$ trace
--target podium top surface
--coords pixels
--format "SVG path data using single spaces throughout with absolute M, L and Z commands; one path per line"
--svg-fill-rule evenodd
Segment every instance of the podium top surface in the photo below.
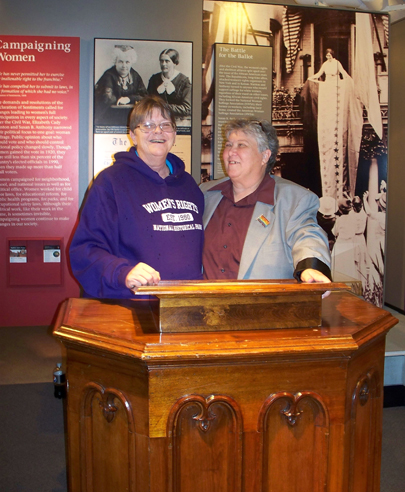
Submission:
M 156 332 L 156 318 L 153 314 L 157 301 L 135 299 L 131 300 L 69 299 L 62 305 L 53 333 L 68 347 L 109 352 L 118 356 L 142 360 L 149 364 L 170 363 L 180 363 L 192 360 L 203 362 L 209 360 L 248 359 L 254 356 L 255 360 L 271 356 L 282 357 L 305 357 L 307 354 L 332 357 L 340 357 L 344 354 L 350 355 L 362 346 L 379 337 L 383 337 L 397 321 L 390 313 L 371 304 L 344 290 L 341 284 L 327 284 L 332 290 L 331 294 L 320 301 L 321 311 L 321 321 L 319 326 L 261 329 L 254 330 L 220 331 L 169 333 Z M 291 288 L 300 292 L 307 292 L 310 286 L 316 286 L 314 294 L 320 298 L 326 286 L 318 287 L 322 284 L 296 284 Z M 247 282 L 247 290 L 255 288 L 253 282 Z M 268 286 L 266 295 L 274 288 Z
M 295 280 L 286 279 L 288 280 L 253 280 L 215 281 L 161 281 L 157 286 L 143 286 L 137 288 L 136 295 L 154 295 L 160 298 L 175 296 L 190 297 L 196 296 L 209 297 L 217 297 L 226 295 L 239 296 L 257 295 L 266 296 L 271 296 L 285 294 L 292 296 L 305 293 L 323 293 L 329 290 L 333 291 L 340 290 L 349 290 L 349 287 L 343 283 L 332 283 L 328 284 L 316 283 L 300 283 Z

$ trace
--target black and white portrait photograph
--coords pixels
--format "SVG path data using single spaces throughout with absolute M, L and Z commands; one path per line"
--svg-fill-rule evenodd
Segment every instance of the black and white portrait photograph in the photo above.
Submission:
M 177 131 L 176 144 L 173 151 L 186 162 L 186 168 L 191 169 L 191 126 L 192 104 L 192 42 L 152 41 L 96 38 L 94 49 L 94 119 L 93 123 L 94 141 L 94 174 L 111 164 L 114 154 L 131 146 L 128 123 L 130 114 L 134 106 L 144 97 L 149 94 L 157 95 L 169 105 L 175 116 Z
M 94 96 L 94 120 L 95 126 L 126 127 L 130 109 L 147 94 L 146 88 L 141 76 L 134 68 L 138 59 L 136 48 L 129 44 L 117 44 L 112 47 L 112 66 L 107 69 L 96 82 Z

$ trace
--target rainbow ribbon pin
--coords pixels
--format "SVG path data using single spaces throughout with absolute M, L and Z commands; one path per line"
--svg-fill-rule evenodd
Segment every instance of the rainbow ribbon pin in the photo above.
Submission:
M 263 215 L 261 215 L 261 216 L 257 218 L 257 221 L 263 225 L 263 227 L 267 227 L 270 223 L 270 221 Z

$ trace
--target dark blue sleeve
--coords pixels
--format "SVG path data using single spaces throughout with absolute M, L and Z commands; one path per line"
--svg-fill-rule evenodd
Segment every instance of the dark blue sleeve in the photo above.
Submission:
M 98 185 L 96 181 L 90 189 L 76 230 L 70 248 L 70 262 L 73 273 L 82 286 L 87 296 L 102 298 L 128 298 L 133 297 L 133 293 L 125 286 L 125 278 L 134 265 L 130 264 L 128 260 L 119 257 L 119 240 L 117 208 L 113 192 L 102 186 Z

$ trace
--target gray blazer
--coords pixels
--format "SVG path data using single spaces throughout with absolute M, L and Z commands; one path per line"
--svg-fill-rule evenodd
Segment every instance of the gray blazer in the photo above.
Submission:
M 331 264 L 331 258 L 326 234 L 317 222 L 316 216 L 319 206 L 319 199 L 314 193 L 292 182 L 276 176 L 271 176 L 275 181 L 274 205 L 270 205 L 260 202 L 256 203 L 243 248 L 238 275 L 238 279 L 291 279 L 298 264 L 303 265 L 300 271 L 306 268 L 314 268 L 327 275 Z M 212 187 L 229 178 L 224 178 L 220 180 L 212 181 L 200 185 L 205 197 L 205 208 L 203 222 L 205 228 L 222 198 L 222 193 L 218 190 L 211 191 Z M 265 228 L 257 219 L 262 215 L 271 223 Z

